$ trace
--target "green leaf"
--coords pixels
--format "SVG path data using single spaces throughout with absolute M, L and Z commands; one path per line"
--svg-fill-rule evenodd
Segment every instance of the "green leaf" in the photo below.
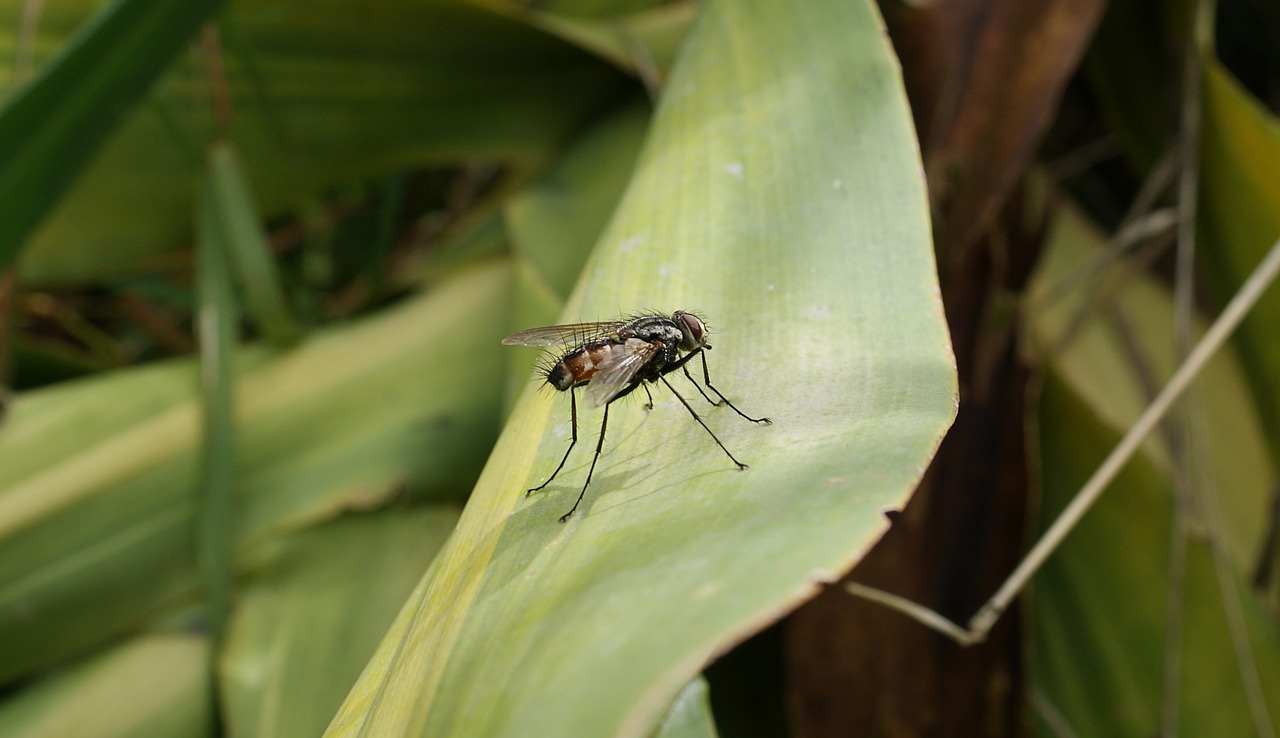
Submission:
M 847 570 L 885 530 L 884 511 L 903 506 L 955 412 L 954 369 L 937 290 L 920 164 L 897 67 L 870 3 L 712 2 L 705 3 L 670 79 L 630 186 L 578 285 L 564 319 L 592 319 L 641 308 L 698 308 L 718 328 L 708 365 L 718 387 L 746 411 L 770 415 L 773 427 L 752 426 L 726 409 L 707 408 L 682 377 L 673 377 L 730 450 L 753 466 L 738 472 L 661 384 L 648 414 L 635 401 L 614 406 L 608 442 L 583 506 L 565 526 L 555 522 L 574 500 L 586 471 L 600 413 L 581 412 L 583 441 L 556 482 L 528 499 L 522 491 L 550 475 L 568 440 L 566 398 L 530 386 L 495 448 L 456 532 L 397 620 L 329 729 L 330 736 L 647 735 L 678 692 L 712 656 L 771 621 Z
M 207 676 L 208 645 L 204 637 L 168 634 L 140 637 L 39 682 L 0 703 L 0 734 L 10 738 L 48 738 L 54 736 L 75 736 L 79 738 L 186 738 L 200 738 L 210 734 L 213 712 Z
M 56 203 L 104 141 L 211 12 L 222 3 L 216 0 L 175 3 L 165 0 L 119 0 L 94 18 L 67 46 L 65 51 L 41 70 L 40 76 L 8 98 L 0 112 L 0 268 L 8 264 L 15 256 L 27 235 Z
M 499 424 L 500 341 L 507 319 L 511 269 L 498 261 L 463 271 L 427 294 L 350 325 L 322 331 L 291 351 L 246 350 L 237 371 L 237 480 L 232 527 L 239 565 L 251 557 L 252 547 L 284 530 L 327 518 L 346 508 L 374 506 L 399 493 L 452 497 L 471 486 Z M 18 396 L 0 436 L 0 654 L 0 680 L 9 681 L 35 667 L 66 657 L 136 625 L 167 604 L 190 600 L 197 585 L 192 560 L 192 514 L 200 438 L 195 364 L 188 361 L 131 370 Z
M 603 16 L 592 14 L 587 17 L 579 17 L 561 4 L 542 7 L 543 12 L 522 7 L 511 9 L 519 17 L 525 17 L 533 25 L 593 52 L 617 65 L 642 77 L 651 76 L 650 82 L 660 83 L 673 61 L 693 19 L 696 6 L 691 3 L 672 2 L 666 4 L 629 13 L 617 3 Z
M 286 538 L 279 553 L 240 590 L 220 664 L 226 698 L 226 725 L 236 736 L 317 736 L 323 731 L 403 603 L 456 522 L 457 508 L 436 506 L 417 509 L 398 508 L 342 518 Z
M 717 734 L 711 711 L 706 680 L 700 676 L 688 683 L 680 692 L 665 718 L 654 734 L 654 738 L 716 738 Z
M 1202 166 L 1200 224 L 1204 240 L 1203 257 L 1218 294 L 1225 300 L 1242 284 L 1280 234 L 1280 183 L 1273 174 L 1280 169 L 1280 120 L 1240 86 L 1220 63 L 1212 62 L 1206 67 L 1204 87 L 1204 127 L 1201 142 Z M 1241 354 L 1271 445 L 1272 458 L 1280 463 L 1280 344 L 1276 340 L 1275 327 L 1280 324 L 1280 290 L 1268 290 L 1242 324 L 1234 341 Z

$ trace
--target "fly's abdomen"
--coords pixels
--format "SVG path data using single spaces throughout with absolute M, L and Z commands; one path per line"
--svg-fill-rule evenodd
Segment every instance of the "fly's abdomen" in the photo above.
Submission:
M 547 373 L 547 382 L 558 390 L 563 391 L 568 389 L 573 386 L 576 382 L 571 371 L 566 365 L 566 360 L 562 359 L 549 369 Z
M 589 382 L 596 372 L 599 364 L 617 344 L 601 343 L 580 347 L 570 352 L 547 371 L 547 382 L 561 391 Z

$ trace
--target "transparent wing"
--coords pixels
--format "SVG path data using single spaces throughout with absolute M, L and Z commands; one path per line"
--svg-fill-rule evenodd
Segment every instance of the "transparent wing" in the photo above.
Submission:
M 589 407 L 599 407 L 610 401 L 632 381 L 640 370 L 661 349 L 663 345 L 632 338 L 611 351 L 600 363 L 585 390 L 585 399 Z
M 560 346 L 575 345 L 594 339 L 608 337 L 616 334 L 625 323 L 621 321 L 609 321 L 605 322 L 579 323 L 530 328 L 511 335 L 502 340 L 502 345 L 547 346 Z

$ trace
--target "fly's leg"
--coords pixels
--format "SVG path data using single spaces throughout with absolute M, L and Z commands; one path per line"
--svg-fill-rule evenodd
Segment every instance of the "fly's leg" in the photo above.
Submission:
M 705 349 L 698 348 L 682 357 L 677 361 L 668 365 L 662 371 L 663 374 L 673 371 L 677 367 L 681 369 L 685 375 L 706 401 L 713 406 L 720 406 L 724 402 L 718 402 L 710 398 L 702 388 L 694 379 L 687 368 L 687 363 L 696 355 L 701 355 Z M 704 371 L 705 369 L 705 357 L 704 360 Z
M 564 466 L 571 451 L 577 441 L 578 433 L 575 387 L 569 389 L 571 401 L 571 419 L 572 439 L 561 460 L 556 468 L 547 480 L 535 487 L 527 490 L 526 497 L 546 487 L 558 474 Z
M 585 481 L 579 495 L 572 508 L 558 519 L 560 523 L 565 523 L 570 516 L 574 513 L 584 497 L 587 488 L 591 480 L 596 464 L 601 453 L 605 437 L 609 407 L 612 403 L 612 399 L 610 402 L 605 404 L 601 429 L 595 453 Z
M 724 404 L 734 410 L 738 415 L 751 422 L 759 424 L 772 425 L 771 421 L 768 417 L 756 418 L 752 418 L 744 413 L 734 405 L 718 390 L 711 383 L 705 357 L 705 352 L 700 352 L 704 377 L 704 381 L 709 389 L 713 392 L 720 398 L 721 402 L 716 404 Z
M 748 465 L 738 461 L 689 404 L 662 375 L 658 377 L 672 392 L 686 408 L 697 422 L 704 428 L 717 444 L 738 467 L 740 469 L 747 469 Z
M 724 403 L 712 400 L 702 388 L 694 379 L 687 368 L 687 365 L 682 365 L 681 368 L 683 372 L 689 380 L 707 402 L 713 406 L 719 406 Z
M 647 398 L 647 402 L 643 406 L 645 410 L 652 410 L 654 406 L 653 401 L 651 394 L 645 385 L 641 384 L 646 393 Z

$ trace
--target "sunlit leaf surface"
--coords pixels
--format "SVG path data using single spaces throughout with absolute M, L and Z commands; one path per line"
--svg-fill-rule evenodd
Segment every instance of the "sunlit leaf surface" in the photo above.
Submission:
M 582 508 L 564 526 L 555 521 L 577 497 L 601 413 L 581 412 L 583 441 L 556 482 L 528 499 L 523 491 L 549 475 L 569 439 L 567 398 L 531 387 L 508 423 L 453 537 L 404 610 L 329 729 L 329 735 L 644 735 L 652 730 L 676 694 L 711 656 L 771 620 L 847 569 L 886 527 L 883 511 L 902 506 L 955 412 L 955 379 L 936 286 L 920 167 L 896 68 L 870 4 L 706 2 L 674 69 L 631 183 L 566 310 L 565 320 L 595 319 L 641 308 L 701 310 L 716 331 L 708 361 L 714 383 L 747 412 L 771 416 L 773 427 L 751 425 L 724 408 L 709 408 L 680 375 L 672 378 L 729 448 L 752 467 L 738 472 L 661 384 L 649 413 L 638 402 L 617 402 L 610 417 L 609 439 Z

